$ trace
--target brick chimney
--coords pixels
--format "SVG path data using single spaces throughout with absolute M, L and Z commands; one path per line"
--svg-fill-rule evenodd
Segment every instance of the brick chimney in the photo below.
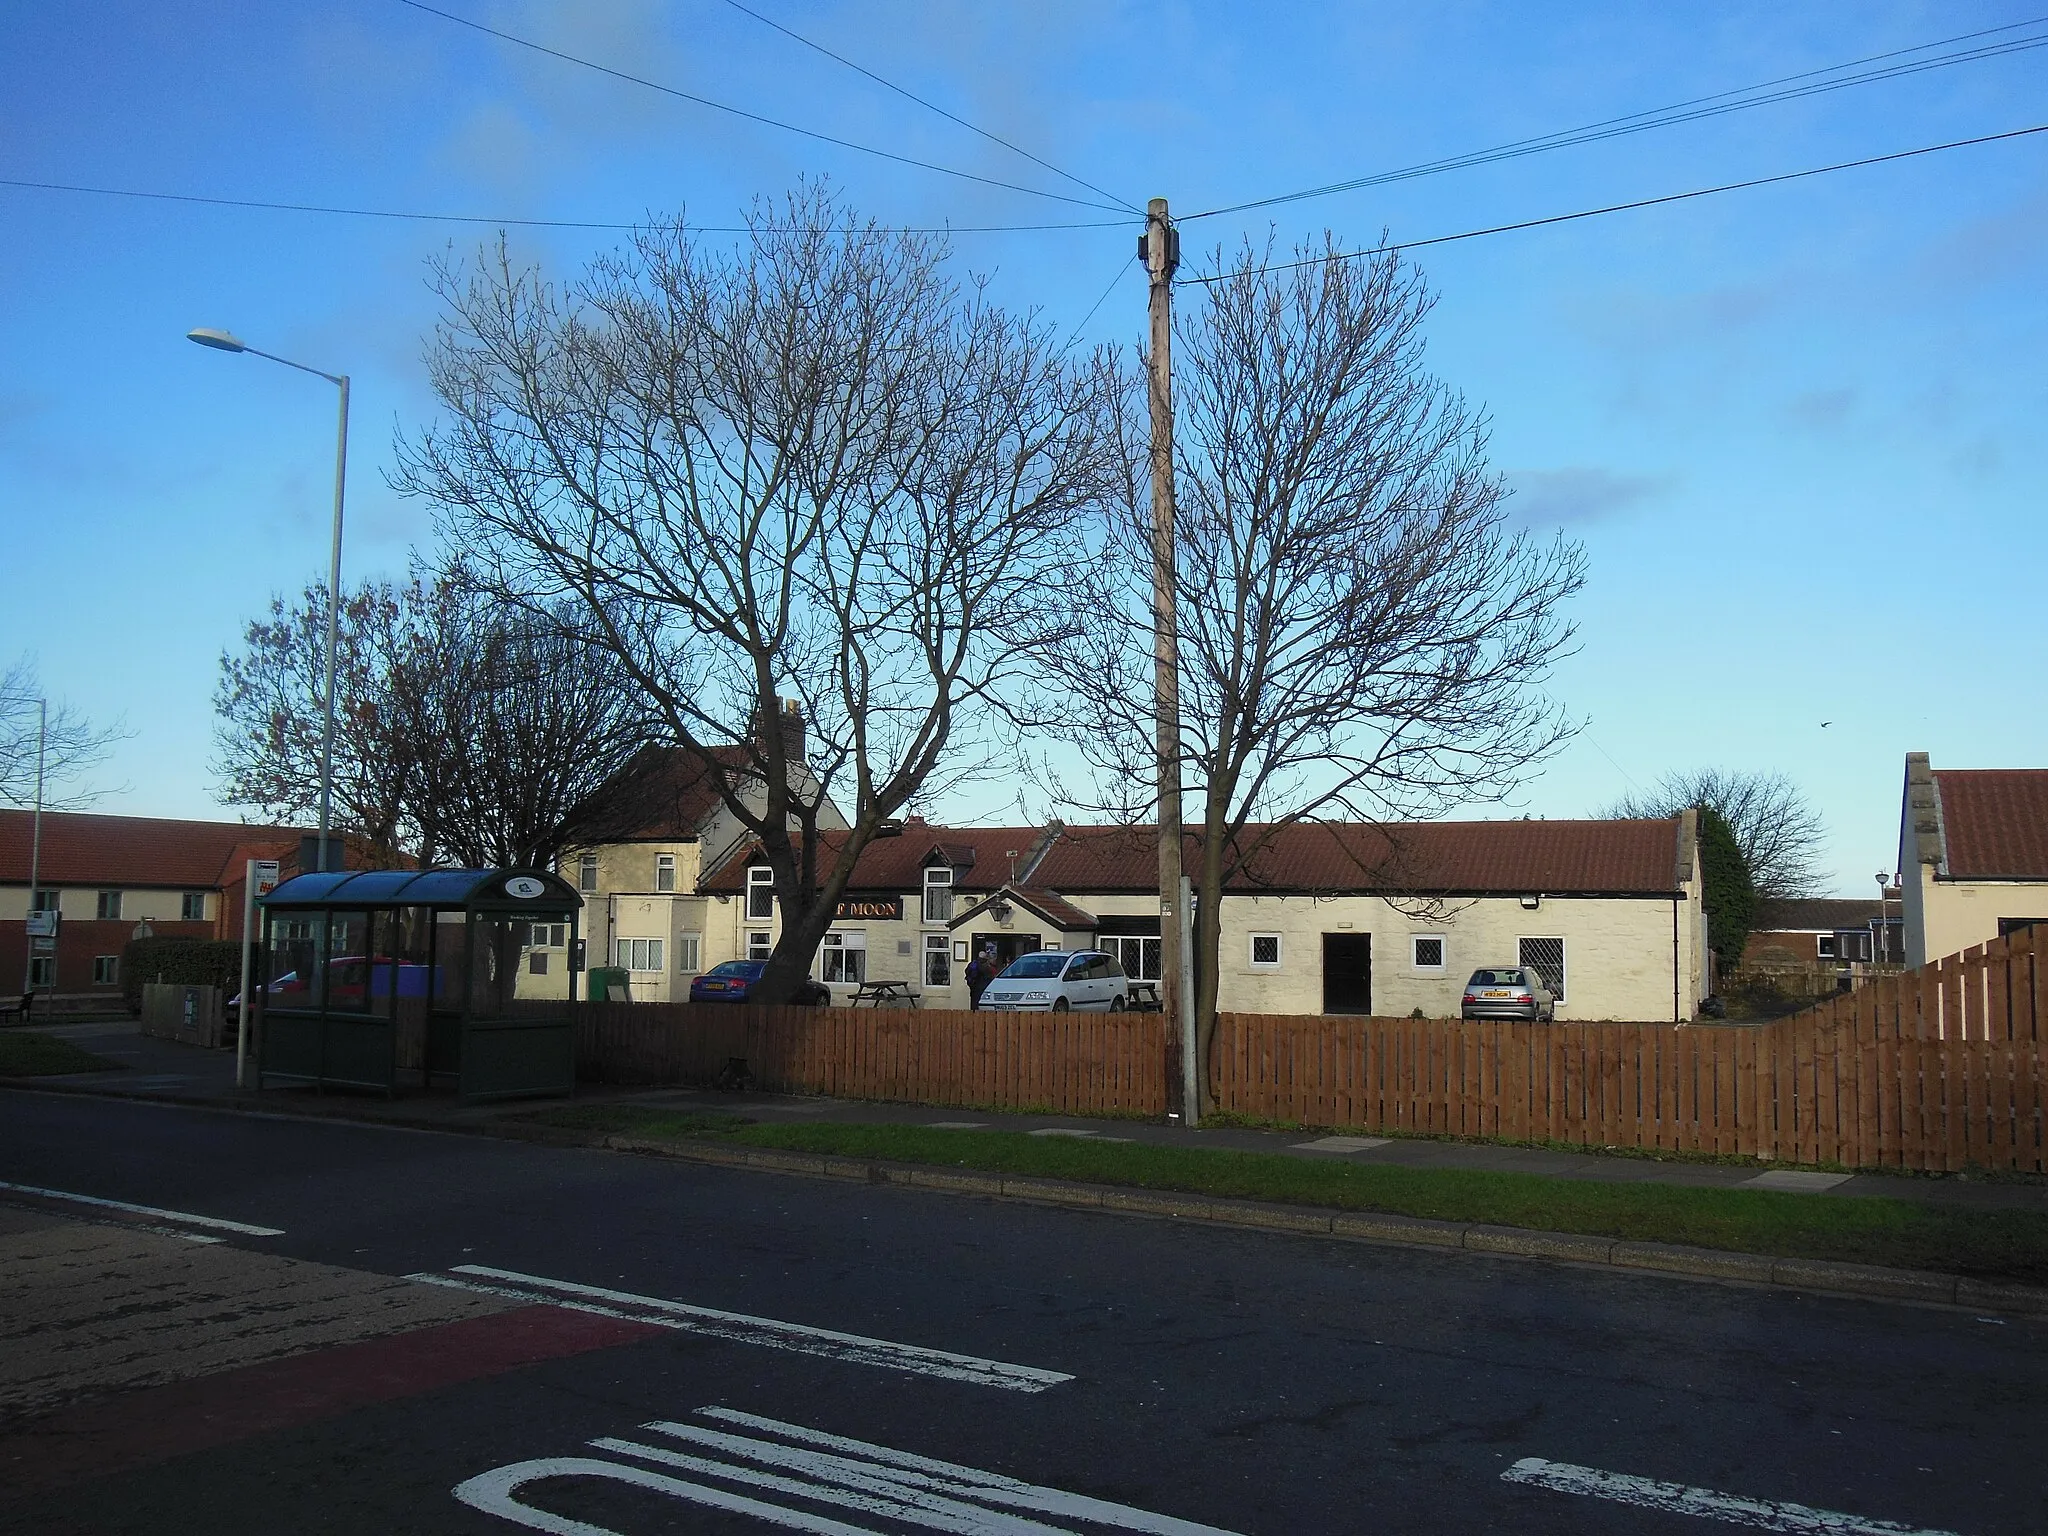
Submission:
M 785 755 L 791 763 L 806 763 L 806 724 L 799 701 L 794 699 L 778 699 L 778 715 L 777 722 Z M 766 731 L 757 727 L 757 741 L 765 753 L 768 743 Z

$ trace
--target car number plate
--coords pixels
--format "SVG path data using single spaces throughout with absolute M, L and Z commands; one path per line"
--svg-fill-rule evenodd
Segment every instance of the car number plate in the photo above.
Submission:
M 1482 996 L 1489 999 L 1506 998 L 1510 996 L 1509 991 L 1498 989 L 1490 989 L 1482 992 Z

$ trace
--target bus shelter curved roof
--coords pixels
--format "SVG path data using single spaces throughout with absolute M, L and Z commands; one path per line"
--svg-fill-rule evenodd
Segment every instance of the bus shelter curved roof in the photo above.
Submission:
M 358 910 L 371 907 L 422 906 L 437 908 L 511 913 L 581 907 L 582 897 L 556 874 L 543 869 L 470 869 L 389 870 L 307 873 L 283 882 L 258 900 L 269 910 Z

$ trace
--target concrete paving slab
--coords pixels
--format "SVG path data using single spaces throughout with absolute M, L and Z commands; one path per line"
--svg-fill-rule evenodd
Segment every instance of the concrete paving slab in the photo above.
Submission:
M 1293 1150 L 1345 1154 L 1366 1151 L 1389 1145 L 1389 1138 L 1377 1138 L 1337 1135 L 1292 1144 Z
M 1847 1182 L 1851 1175 L 1814 1170 L 1772 1169 L 1744 1180 L 1743 1184 L 1750 1187 L 1810 1193 L 1824 1192 Z

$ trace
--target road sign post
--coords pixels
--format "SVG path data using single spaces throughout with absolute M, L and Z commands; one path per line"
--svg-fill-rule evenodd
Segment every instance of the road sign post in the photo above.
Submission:
M 236 1083 L 237 1088 L 247 1088 L 248 1046 L 251 1030 L 252 1002 L 251 994 L 254 933 L 254 904 L 257 896 L 274 888 L 279 883 L 280 865 L 276 860 L 251 860 L 246 861 L 240 987 L 237 1004 Z

